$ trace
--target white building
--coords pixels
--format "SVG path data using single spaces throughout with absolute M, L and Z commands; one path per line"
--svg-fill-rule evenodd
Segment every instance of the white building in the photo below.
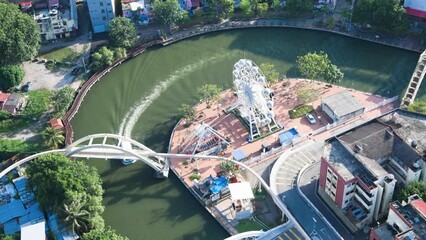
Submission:
M 115 1 L 113 0 L 87 0 L 87 3 L 90 15 L 92 25 L 94 34 L 95 33 L 99 33 L 104 32 L 109 30 L 108 26 L 111 19 L 112 20 L 115 16 Z

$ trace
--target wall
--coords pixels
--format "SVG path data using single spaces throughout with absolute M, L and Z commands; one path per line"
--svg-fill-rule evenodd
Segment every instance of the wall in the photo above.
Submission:
M 108 25 L 111 19 L 115 18 L 115 1 L 113 0 L 87 0 L 87 3 L 89 10 L 91 20 L 94 33 L 98 33 L 108 31 Z

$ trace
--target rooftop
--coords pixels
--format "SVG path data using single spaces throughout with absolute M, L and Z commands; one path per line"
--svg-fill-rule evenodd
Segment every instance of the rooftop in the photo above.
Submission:
M 418 238 L 416 239 L 426 239 L 426 221 L 424 217 L 419 213 L 417 208 L 415 206 L 420 205 L 426 204 L 421 200 L 414 200 L 408 204 L 404 205 L 398 202 L 395 202 L 391 203 L 394 208 L 409 222 L 412 227 L 413 232 Z M 403 237 L 407 237 L 408 232 L 404 232 L 406 233 L 399 233 L 399 235 L 396 235 L 401 239 L 406 239 Z M 422 204 L 419 204 L 419 201 L 424 203 Z M 411 236 L 413 236 L 412 233 Z
M 403 110 L 397 110 L 389 114 L 388 114 L 378 119 L 379 121 L 383 122 L 392 127 L 395 132 L 408 144 L 410 144 L 414 141 L 416 141 L 417 145 L 416 149 L 419 154 L 424 155 L 426 152 L 426 115 L 407 111 Z
M 324 145 L 324 156 L 327 160 L 343 178 L 347 181 L 357 177 L 363 180 L 366 185 L 369 186 L 378 178 L 374 175 L 351 154 L 338 139 L 334 138 Z
M 341 91 L 343 92 L 340 92 L 325 98 L 321 101 L 325 104 L 338 116 L 341 117 L 364 108 L 364 106 L 353 96 L 346 91 Z
M 418 161 L 421 157 L 415 150 L 401 139 L 398 134 L 394 133 L 392 128 L 385 124 L 375 121 L 373 121 L 359 127 L 353 129 L 348 132 L 338 136 L 338 139 L 348 145 L 350 149 L 354 152 L 357 158 L 367 165 L 371 165 L 371 161 L 376 162 L 380 164 L 382 160 L 388 159 L 390 156 L 406 169 L 413 166 L 414 163 Z

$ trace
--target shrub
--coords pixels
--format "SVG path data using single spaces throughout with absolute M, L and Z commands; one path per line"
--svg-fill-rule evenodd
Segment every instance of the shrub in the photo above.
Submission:
M 295 119 L 301 117 L 310 112 L 314 110 L 312 106 L 310 105 L 299 105 L 293 109 L 289 110 L 289 115 L 291 119 Z
M 198 173 L 194 173 L 188 178 L 192 181 L 195 179 L 200 180 L 201 178 L 201 177 Z

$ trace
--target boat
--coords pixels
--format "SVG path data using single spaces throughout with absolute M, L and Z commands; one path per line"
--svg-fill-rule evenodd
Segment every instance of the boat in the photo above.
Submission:
M 120 146 L 122 147 L 120 148 L 127 150 L 131 150 L 131 143 L 127 141 L 123 141 Z M 122 164 L 126 166 L 132 164 L 136 162 L 138 160 L 132 159 L 122 159 Z

